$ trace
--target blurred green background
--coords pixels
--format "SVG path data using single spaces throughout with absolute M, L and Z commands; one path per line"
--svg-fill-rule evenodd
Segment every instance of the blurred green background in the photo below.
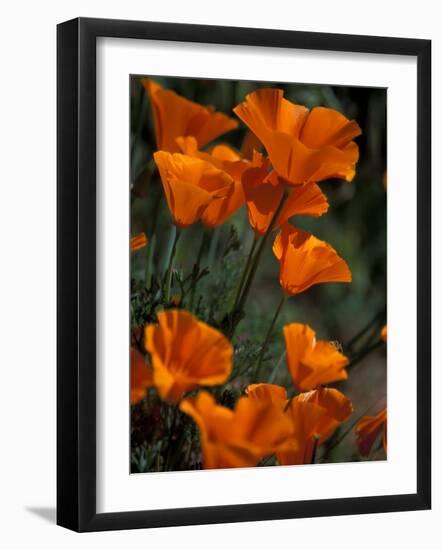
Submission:
M 318 339 L 337 341 L 346 352 L 347 343 L 372 320 L 375 333 L 386 320 L 386 193 L 383 180 L 386 169 L 386 89 L 304 84 L 152 77 L 157 83 L 203 105 L 210 105 L 233 117 L 232 108 L 245 99 L 246 94 L 260 87 L 281 87 L 287 99 L 311 108 L 318 105 L 334 108 L 359 124 L 363 134 L 355 140 L 359 144 L 360 157 L 353 183 L 336 180 L 321 182 L 320 186 L 330 202 L 329 212 L 318 219 L 299 216 L 291 222 L 331 244 L 348 263 L 354 276 L 351 284 L 321 284 L 289 299 L 282 312 L 273 335 L 265 367 L 265 376 L 272 376 L 275 382 L 289 386 L 290 381 L 285 366 L 282 326 L 290 322 L 308 323 L 316 332 Z M 130 86 L 131 118 L 131 235 L 145 231 L 150 242 L 147 248 L 132 255 L 132 288 L 149 287 L 150 273 L 164 273 L 168 247 L 171 243 L 171 221 L 161 184 L 151 156 L 156 149 L 151 107 L 140 76 L 132 76 Z M 226 312 L 253 237 L 244 207 L 221 227 L 210 231 L 210 241 L 204 253 L 202 264 L 207 265 L 210 272 L 199 285 L 200 304 L 197 315 L 215 326 Z M 263 339 L 281 295 L 278 277 L 278 265 L 269 245 L 260 264 L 248 302 L 246 317 L 241 323 L 235 337 L 237 354 L 253 355 Z M 382 348 L 367 356 L 351 370 L 348 381 L 336 385 L 352 399 L 355 410 L 353 420 L 367 411 L 372 415 L 386 404 L 386 350 Z M 184 276 L 192 270 L 202 240 L 203 226 L 197 224 L 184 231 L 177 248 L 175 267 Z M 351 432 L 337 454 L 331 453 L 329 460 L 338 461 L 354 453 L 353 460 L 360 460 Z M 241 122 L 238 129 L 223 135 L 215 143 L 227 143 L 239 150 L 247 130 Z M 133 326 L 139 321 L 133 317 Z M 146 265 L 150 271 L 146 276 Z

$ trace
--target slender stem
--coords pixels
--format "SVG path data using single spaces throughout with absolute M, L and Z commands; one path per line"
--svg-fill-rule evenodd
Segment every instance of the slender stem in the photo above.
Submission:
M 259 381 L 259 376 L 262 363 L 274 328 L 277 320 L 284 304 L 286 299 L 286 295 L 283 295 L 278 305 L 270 325 L 264 340 L 258 360 L 255 377 Z
M 203 235 L 202 237 L 198 254 L 196 264 L 195 263 L 196 268 L 194 272 L 195 274 L 192 280 L 192 289 L 191 293 L 189 309 L 193 311 L 196 289 L 196 281 L 200 271 L 200 266 L 201 262 L 208 240 L 208 232 L 203 229 Z
M 181 232 L 179 229 L 175 228 L 175 233 L 171 252 L 166 273 L 166 289 L 165 298 L 167 302 L 170 300 L 171 284 L 172 281 L 173 263 L 176 251 L 177 245 Z
M 294 398 L 298 395 L 297 391 L 293 388 L 292 388 L 286 393 L 288 393 L 288 397 L 287 402 L 285 405 L 284 410 L 283 412 L 287 412 L 289 410 L 290 406 L 291 405 Z
M 146 286 L 149 286 L 150 282 L 150 278 L 152 271 L 154 254 L 155 250 L 156 242 L 156 235 L 153 235 L 148 244 L 147 257 L 146 265 L 145 280 Z
M 265 234 L 261 240 L 257 251 L 254 257 L 245 283 L 243 292 L 235 310 L 241 312 L 243 309 L 248 297 L 258 265 L 268 239 L 275 225 L 277 219 L 284 206 L 285 203 L 288 197 L 288 192 L 285 191 L 280 203 L 273 216 Z M 236 321 L 231 334 L 232 337 L 237 327 L 238 322 Z
M 277 372 L 286 356 L 286 351 L 284 350 L 277 362 L 272 372 L 269 377 L 268 382 L 269 384 L 273 383 L 276 377 Z
M 312 453 L 311 464 L 315 464 L 319 438 L 315 434 L 314 439 L 314 441 Z
M 192 443 L 193 443 L 192 439 L 189 439 L 188 442 L 185 454 L 184 461 L 184 465 L 190 469 L 189 461 L 190 459 L 190 455 L 192 451 Z
M 168 439 L 168 443 L 166 451 L 166 455 L 164 467 L 164 471 L 167 471 L 169 466 L 171 457 L 173 444 L 174 440 L 174 434 L 176 427 L 178 416 L 178 407 L 174 406 L 172 414 L 172 418 L 171 422 L 169 438 Z
M 241 278 L 238 288 L 234 303 L 234 308 L 235 310 L 239 301 L 246 277 L 249 271 L 254 252 L 258 241 L 258 237 L 254 234 L 253 242 L 246 261 Z
M 294 393 L 293 395 L 291 395 L 287 401 L 285 406 L 283 412 L 287 412 L 290 407 L 291 403 L 296 396 Z
M 348 364 L 346 368 L 348 369 L 353 368 L 358 364 L 368 355 L 373 351 L 377 349 L 383 345 L 385 343 L 381 340 L 378 340 L 376 343 L 363 350 Z
M 205 230 L 203 230 L 203 235 L 201 240 L 200 247 L 198 253 L 196 264 L 199 268 L 206 247 L 209 239 L 209 233 Z
M 274 454 L 273 454 L 271 455 L 270 455 L 261 460 L 262 461 L 258 463 L 258 466 L 265 466 L 274 458 Z
M 208 265 L 209 265 L 211 269 L 212 267 L 215 262 L 216 252 L 220 238 L 221 234 L 221 227 L 217 227 L 212 230 L 212 233 L 211 239 L 208 256 Z
M 379 312 L 357 333 L 353 337 L 347 344 L 344 349 L 349 349 L 353 348 L 354 345 L 373 325 L 378 323 L 381 318 L 385 316 L 385 310 L 383 310 Z
M 167 268 L 170 262 L 172 252 L 173 242 L 175 238 L 176 232 L 176 226 L 172 223 L 169 228 L 167 236 L 167 240 L 161 247 L 161 253 L 159 259 L 158 271 L 164 279 L 167 272 Z
M 152 221 L 150 227 L 146 227 L 146 234 L 151 236 L 148 245 L 148 251 L 146 261 L 146 266 L 145 279 L 146 287 L 148 287 L 150 283 L 150 278 L 153 272 L 154 253 L 157 240 L 156 231 L 156 226 L 158 218 L 158 214 L 160 210 L 160 205 L 162 197 L 162 193 L 157 193 L 157 197 L 155 205 L 153 211 Z
M 233 380 L 247 373 L 248 370 L 251 369 L 252 365 L 253 364 L 247 363 L 246 366 L 233 373 L 232 374 L 230 378 L 228 379 L 227 383 L 229 383 Z

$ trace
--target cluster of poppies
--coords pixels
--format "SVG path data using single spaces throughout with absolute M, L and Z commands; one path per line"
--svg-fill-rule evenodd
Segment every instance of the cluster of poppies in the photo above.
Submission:
M 328 200 L 317 183 L 332 178 L 353 180 L 359 153 L 355 139 L 361 132 L 358 124 L 332 109 L 319 107 L 309 110 L 286 99 L 281 89 L 263 88 L 250 93 L 233 111 L 248 129 L 249 151 L 239 152 L 227 144 L 206 145 L 239 125 L 236 119 L 191 101 L 146 78 L 143 83 L 152 107 L 157 148 L 154 157 L 176 234 L 174 249 L 182 230 L 199 221 L 210 229 L 223 224 L 241 208 L 245 206 L 254 238 L 225 330 L 210 326 L 182 307 L 167 307 L 156 312 L 156 321 L 144 328 L 143 349 L 131 348 L 131 402 L 135 405 L 145 398 L 149 388 L 154 388 L 162 401 L 178 408 L 192 419 L 199 429 L 203 468 L 251 467 L 274 455 L 280 465 L 314 463 L 317 450 L 353 412 L 352 402 L 342 392 L 327 385 L 347 379 L 349 360 L 335 343 L 316 339 L 316 333 L 310 326 L 294 322 L 283 327 L 287 368 L 293 385 L 288 388 L 262 380 L 260 367 L 278 315 L 286 299 L 320 283 L 335 282 L 348 283 L 353 279 L 348 265 L 329 244 L 289 223 L 297 215 L 319 217 L 328 211 Z M 246 386 L 233 407 L 218 404 L 210 388 L 230 383 L 233 367 L 233 335 L 241 318 L 262 253 L 269 239 L 273 240 L 272 248 L 279 271 L 281 299 L 258 357 L 254 383 Z M 386 451 L 386 409 L 377 415 L 362 417 L 355 426 L 360 453 L 367 456 L 381 431 Z M 145 234 L 131 238 L 131 250 L 135 251 L 149 245 Z M 166 277 L 166 294 L 169 299 L 173 253 Z

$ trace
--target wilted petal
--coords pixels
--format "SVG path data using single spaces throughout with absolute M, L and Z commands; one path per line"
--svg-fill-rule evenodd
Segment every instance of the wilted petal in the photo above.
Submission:
M 357 442 L 361 455 L 368 456 L 377 437 L 382 433 L 382 440 L 385 453 L 387 453 L 387 409 L 385 408 L 376 415 L 374 416 L 365 416 L 360 419 L 356 426 L 355 430 L 357 438 Z

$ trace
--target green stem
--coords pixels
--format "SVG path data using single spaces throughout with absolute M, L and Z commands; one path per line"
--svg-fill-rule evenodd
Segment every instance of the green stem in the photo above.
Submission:
M 244 268 L 238 288 L 234 303 L 234 308 L 235 310 L 239 301 L 244 284 L 251 265 L 252 258 L 258 241 L 258 238 L 256 234 L 254 234 L 253 242 L 245 264 Z
M 346 370 L 350 369 L 354 367 L 358 364 L 368 355 L 373 351 L 381 347 L 384 343 L 382 340 L 378 340 L 376 343 L 363 350 L 347 365 Z
M 272 372 L 269 377 L 268 382 L 269 384 L 273 383 L 276 377 L 278 371 L 282 363 L 286 356 L 286 351 L 284 350 L 277 362 Z
M 283 410 L 284 413 L 288 411 L 293 400 L 299 394 L 296 389 L 292 386 L 291 388 L 287 390 L 287 397 L 288 397 L 287 401 Z
M 170 427 L 170 431 L 167 448 L 165 454 L 164 471 L 168 471 L 169 466 L 171 458 L 174 441 L 174 433 L 176 429 L 176 426 L 178 418 L 178 407 L 174 406 L 172 414 L 172 418 Z
M 171 285 L 172 281 L 173 263 L 176 251 L 178 241 L 181 234 L 180 230 L 175 227 L 175 233 L 171 252 L 166 273 L 166 288 L 165 299 L 167 303 L 170 299 Z
M 198 277 L 200 270 L 200 266 L 204 251 L 207 245 L 208 239 L 208 232 L 204 230 L 203 233 L 197 258 L 196 265 L 195 263 L 196 268 L 194 272 L 195 274 L 192 281 L 192 289 L 191 293 L 189 309 L 193 311 L 196 289 L 196 281 Z
M 258 360 L 256 371 L 255 378 L 258 382 L 261 367 L 271 336 L 277 320 L 284 304 L 286 299 L 286 295 L 283 295 L 278 305 L 270 325 L 264 340 Z
M 221 234 L 221 227 L 217 227 L 212 230 L 212 235 L 209 249 L 208 258 L 208 264 L 211 270 L 213 269 L 213 264 L 215 263 L 216 253 Z
M 296 396 L 294 393 L 293 395 L 291 395 L 287 401 L 285 406 L 283 412 L 287 412 L 290 407 L 291 403 Z
M 285 203 L 288 197 L 288 192 L 285 191 L 280 203 L 273 216 L 265 234 L 261 240 L 257 251 L 255 255 L 247 277 L 241 297 L 234 311 L 240 313 L 243 309 L 248 297 L 258 265 L 268 239 L 275 225 L 277 219 L 284 206 Z M 238 323 L 236 321 L 232 329 L 231 336 L 232 338 Z
M 381 319 L 385 317 L 385 309 L 376 314 L 361 330 L 357 333 L 353 337 L 347 344 L 344 348 L 351 350 L 358 340 L 363 336 L 370 330 L 373 325 L 377 325 Z
M 262 460 L 259 464 L 258 462 L 258 466 L 265 466 L 273 459 L 275 455 L 273 454 L 272 454 L 263 459 Z
M 252 365 L 248 363 L 246 366 L 233 373 L 232 374 L 230 378 L 228 379 L 227 383 L 230 383 L 235 379 L 246 374 L 249 369 L 250 369 Z
M 317 451 L 318 445 L 319 437 L 315 435 L 314 438 L 314 443 L 312 453 L 311 464 L 315 464 Z
M 145 279 L 146 287 L 150 287 L 150 279 L 153 272 L 153 266 L 155 249 L 157 240 L 156 233 L 156 228 L 162 195 L 161 193 L 157 193 L 157 197 L 153 211 L 152 221 L 150 227 L 146 227 L 146 235 L 151 235 L 148 245 L 148 251 L 146 260 L 146 264 Z
M 153 264 L 154 253 L 156 244 L 156 235 L 153 235 L 148 244 L 147 257 L 146 266 L 145 279 L 146 287 L 150 287 L 150 277 L 152 272 Z

